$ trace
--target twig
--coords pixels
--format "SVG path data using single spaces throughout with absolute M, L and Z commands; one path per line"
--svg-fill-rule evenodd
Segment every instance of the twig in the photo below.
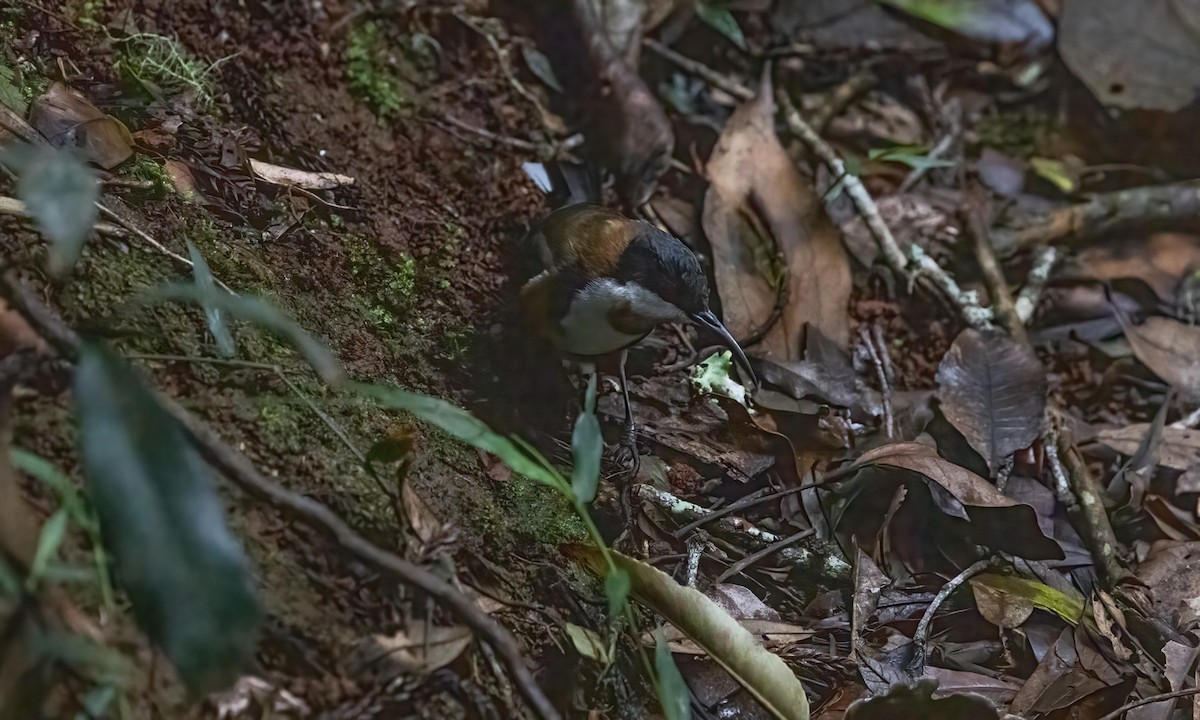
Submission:
M 1010 249 L 1014 251 L 1034 245 L 1072 242 L 1077 243 L 1114 233 L 1153 229 L 1160 230 L 1195 230 L 1200 227 L 1200 189 L 1195 184 L 1141 187 L 1096 195 L 1084 203 L 1056 210 L 1041 218 L 1037 223 L 1018 232 L 1013 236 Z
M 1118 543 L 1096 482 L 1070 436 L 1069 431 L 1059 416 L 1054 418 L 1054 427 L 1046 447 L 1046 454 L 1056 483 L 1056 492 L 1062 502 L 1064 491 L 1072 498 L 1077 498 L 1078 502 L 1065 502 L 1069 510 L 1073 510 L 1080 525 L 1081 535 L 1093 558 L 1103 582 L 1111 588 L 1127 575 L 1117 557 Z
M 534 153 L 540 158 L 552 159 L 581 145 L 584 139 L 582 134 L 575 134 L 558 143 L 538 143 L 518 138 L 503 135 L 478 127 L 469 124 L 449 115 L 442 115 L 433 119 L 433 125 L 441 127 L 443 123 L 448 124 L 458 129 L 478 136 L 491 143 L 499 144 Z
M 0 215 L 8 215 L 29 220 L 31 216 L 25 203 L 18 199 L 0 195 Z M 98 222 L 93 225 L 93 230 L 102 235 L 112 237 L 124 238 L 128 236 L 127 232 L 121 228 L 104 222 Z
M 1014 339 L 1024 345 L 1030 345 L 1030 340 L 1023 323 L 1019 318 L 1009 285 L 991 242 L 987 221 L 984 216 L 986 199 L 980 189 L 976 188 L 968 192 L 963 214 L 967 225 L 981 273 L 988 288 L 995 317 Z
M 512 67 L 508 50 L 501 46 L 497 38 L 478 22 L 478 20 L 461 11 L 451 13 L 455 18 L 474 31 L 483 36 L 497 57 L 502 71 L 509 83 L 515 91 L 532 104 L 537 111 L 544 126 L 548 127 L 552 125 L 552 114 L 544 107 L 540 101 L 518 78 Z
M 554 720 L 561 716 L 537 685 L 525 662 L 514 637 L 453 586 L 427 570 L 373 544 L 358 534 L 328 507 L 312 499 L 286 489 L 263 476 L 245 456 L 225 443 L 215 432 L 172 399 L 159 393 L 159 402 L 185 429 L 195 447 L 209 463 L 250 496 L 291 512 L 309 526 L 326 532 L 345 550 L 367 563 L 424 592 L 444 605 L 491 646 L 499 654 L 526 700 L 539 717 Z M 11 271 L 0 275 L 0 292 L 43 337 L 67 357 L 74 358 L 79 350 L 79 338 L 64 322 L 15 279 Z
M 870 331 L 865 327 L 860 327 L 859 332 L 863 345 L 876 371 L 877 378 L 880 385 L 880 391 L 884 423 L 885 436 L 890 439 L 895 437 L 895 426 L 892 403 L 891 389 L 884 364 L 880 354 L 875 347 L 874 339 Z
M 932 168 L 933 162 L 922 165 L 912 170 L 897 189 L 895 194 L 900 195 L 909 192 L 925 175 Z M 955 133 L 946 133 L 932 149 L 928 155 L 928 160 L 933 161 L 941 160 L 944 154 L 948 152 L 954 146 L 958 139 Z
M 943 586 L 932 601 L 919 622 L 913 637 L 913 641 L 917 649 L 917 657 L 923 670 L 926 656 L 926 648 L 931 625 L 933 618 L 940 606 L 958 587 L 971 578 L 987 569 L 992 564 L 992 558 L 987 558 L 974 563 L 962 571 Z
M 711 514 L 711 511 L 646 484 L 636 486 L 635 491 L 639 498 L 658 507 L 674 517 L 686 520 L 695 520 Z M 717 530 L 743 546 L 759 550 L 775 544 L 784 539 L 770 532 L 761 529 L 745 521 L 724 517 L 717 520 Z M 817 554 L 807 548 L 798 548 L 785 547 L 778 551 L 780 557 L 789 564 L 809 569 Z M 822 565 L 833 573 L 849 572 L 849 565 L 832 555 L 821 559 Z
M 810 115 L 812 126 L 819 130 L 824 130 L 830 122 L 844 111 L 860 96 L 875 87 L 878 83 L 878 77 L 870 67 L 865 67 L 856 72 L 832 91 L 824 103 L 812 111 Z
M 718 72 L 695 60 L 685 57 L 663 44 L 651 38 L 646 38 L 643 42 L 644 46 L 648 48 L 656 54 L 681 68 L 685 71 L 698 77 L 715 87 L 742 101 L 748 101 L 755 96 L 754 90 L 738 81 Z
M 1177 698 L 1190 696 L 1200 694 L 1200 688 L 1188 688 L 1151 696 L 1132 701 L 1101 717 L 1099 720 L 1118 720 L 1122 715 L 1130 710 L 1149 704 Z
M 1040 300 L 1059 255 L 1058 249 L 1053 245 L 1040 247 L 1036 252 L 1033 265 L 1029 273 L 1025 286 L 1021 289 L 1015 302 L 1016 312 L 1022 323 L 1027 324 L 1031 320 Z
M 730 577 L 738 574 L 767 557 L 782 549 L 814 535 L 816 530 L 810 529 L 796 533 L 745 557 L 728 568 L 718 576 L 714 583 L 722 583 Z
M 146 232 L 100 202 L 94 203 L 101 214 L 107 217 L 161 253 L 190 269 L 194 266 L 191 260 L 169 249 Z M 213 277 L 215 284 L 231 294 L 237 295 L 228 285 L 218 278 Z
M 888 345 L 885 339 L 882 325 L 878 323 L 873 323 L 870 327 L 877 351 L 879 352 L 883 365 L 885 376 L 889 383 L 895 383 L 895 369 L 888 349 Z
M 708 538 L 706 533 L 702 532 L 697 532 L 687 538 L 685 545 L 687 549 L 687 559 L 685 581 L 685 586 L 691 588 L 695 588 L 696 582 L 698 575 L 700 560 L 704 550 L 708 543 Z
M 885 260 L 892 269 L 911 283 L 924 276 L 935 284 L 956 307 L 967 324 L 979 330 L 992 329 L 990 310 L 981 306 L 975 292 L 962 290 L 951 276 L 944 270 L 915 243 L 910 245 L 908 258 L 903 252 L 881 216 L 877 206 L 859 178 L 848 172 L 844 163 L 837 154 L 802 117 L 786 95 L 780 91 L 777 96 L 780 107 L 784 108 L 787 127 L 827 166 L 834 176 L 842 179 L 846 191 L 876 241 Z

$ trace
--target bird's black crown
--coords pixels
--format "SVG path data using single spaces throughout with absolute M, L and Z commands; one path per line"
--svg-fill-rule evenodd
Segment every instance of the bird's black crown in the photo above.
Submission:
M 636 282 L 687 313 L 696 314 L 708 310 L 709 288 L 707 277 L 697 257 L 681 240 L 644 222 L 644 229 L 635 236 L 621 256 L 615 275 L 622 282 Z

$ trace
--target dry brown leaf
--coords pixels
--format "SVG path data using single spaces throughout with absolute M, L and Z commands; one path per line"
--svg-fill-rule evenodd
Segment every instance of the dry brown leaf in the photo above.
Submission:
M 357 672 L 368 672 L 377 677 L 390 678 L 403 674 L 425 675 L 451 663 L 463 652 L 473 639 L 470 629 L 464 626 L 429 626 L 422 622 L 412 622 L 411 626 L 390 636 L 376 635 L 365 639 L 355 648 L 351 662 Z
M 1126 239 L 1119 238 L 1083 248 L 1073 260 L 1072 267 L 1064 268 L 1060 273 L 1074 271 L 1085 277 L 1100 281 L 1133 278 L 1143 280 L 1164 303 L 1174 300 L 1181 278 L 1200 267 L 1200 236 L 1180 233 L 1155 233 L 1145 237 L 1137 236 Z
M 1031 445 L 1040 435 L 1046 403 L 1047 384 L 1045 370 L 1031 349 L 998 332 L 982 333 L 973 329 L 961 332 L 942 360 L 937 374 L 938 396 L 943 413 L 993 471 L 1013 453 Z
M 918 443 L 892 443 L 866 452 L 854 463 L 858 466 L 880 465 L 909 470 L 931 481 L 931 493 L 940 510 L 950 516 L 969 521 L 978 534 L 977 540 L 982 544 L 1029 559 L 1063 559 L 1064 552 L 1057 542 L 1045 535 L 1038 522 L 1037 514 L 1033 507 L 1007 497 L 988 481 L 969 470 L 940 457 L 934 449 Z
M 1030 599 L 1013 593 L 1004 592 L 985 583 L 972 580 L 970 583 L 978 611 L 989 622 L 1002 629 L 1010 629 L 1020 627 L 1032 614 L 1035 606 Z
M 782 316 L 760 343 L 767 357 L 777 362 L 800 360 L 803 348 L 802 336 L 806 323 L 816 327 L 843 349 L 849 342 L 848 302 L 852 286 L 848 259 L 836 229 L 810 183 L 803 178 L 775 134 L 773 98 L 769 78 L 765 78 L 757 98 L 739 107 L 730 119 L 709 160 L 707 170 L 711 184 L 705 197 L 702 225 L 712 247 L 716 285 L 721 301 L 725 323 L 735 337 L 745 338 L 771 318 L 779 294 L 760 269 L 776 254 L 783 264 L 782 281 L 788 283 Z M 757 254 L 750 241 L 755 234 L 765 241 Z M 749 220 L 760 232 L 749 232 L 745 218 Z
M 1152 316 L 1137 326 L 1121 317 L 1125 334 L 1136 357 L 1153 372 L 1176 389 L 1184 397 L 1190 399 L 1200 399 L 1200 327 L 1189 325 L 1167 317 Z
M 1171 469 L 1185 471 L 1200 463 L 1200 430 L 1167 426 L 1161 428 L 1161 433 L 1156 450 L 1158 464 Z M 1119 428 L 1107 428 L 1099 430 L 1098 439 L 1107 446 L 1124 455 L 1132 456 L 1136 454 L 1142 441 L 1150 431 L 1150 423 L 1138 423 Z
M 1153 544 L 1146 559 L 1137 569 L 1137 578 L 1149 588 L 1153 614 L 1172 627 L 1182 630 L 1194 627 L 1200 618 L 1200 542 L 1190 541 L 1158 541 Z
M 33 102 L 30 112 L 30 122 L 54 147 L 77 149 L 88 159 L 105 169 L 111 169 L 133 155 L 133 140 L 128 129 L 118 120 L 102 112 L 85 97 L 62 82 L 56 82 L 40 97 Z

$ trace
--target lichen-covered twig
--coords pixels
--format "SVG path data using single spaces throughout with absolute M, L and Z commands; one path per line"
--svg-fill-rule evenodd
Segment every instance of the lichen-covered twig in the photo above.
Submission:
M 1127 575 L 1117 556 L 1119 546 L 1097 484 L 1061 418 L 1053 417 L 1056 427 L 1052 429 L 1045 448 L 1047 459 L 1056 482 L 1056 493 L 1060 499 L 1076 517 L 1085 543 L 1090 551 L 1102 581 L 1110 588 Z
M 1015 301 L 1016 312 L 1022 323 L 1028 324 L 1032 318 L 1050 277 L 1053 269 L 1059 257 L 1058 249 L 1053 246 L 1045 246 L 1038 249 L 1035 253 L 1033 265 L 1027 277 L 1025 286 L 1021 289 Z
M 987 569 L 993 561 L 989 558 L 975 562 L 945 584 L 933 599 L 919 622 L 913 637 L 913 641 L 917 648 L 917 656 L 923 669 L 925 663 L 926 651 L 931 624 L 936 612 L 947 598 L 966 581 Z
M 964 213 L 967 226 L 981 273 L 988 288 L 994 314 L 1000 325 L 1005 328 L 1014 339 L 1025 345 L 1029 345 L 1030 341 L 1024 322 L 1020 319 L 1011 290 L 991 241 L 988 224 L 984 216 L 984 200 L 981 193 L 969 193 Z
M 1032 225 L 1017 232 L 1011 239 L 1011 247 L 1002 249 L 1014 251 L 1035 245 L 1059 243 L 1077 243 L 1114 233 L 1135 230 L 1200 230 L 1200 187 L 1192 184 L 1142 187 L 1095 195 L 1086 202 L 1053 211 Z

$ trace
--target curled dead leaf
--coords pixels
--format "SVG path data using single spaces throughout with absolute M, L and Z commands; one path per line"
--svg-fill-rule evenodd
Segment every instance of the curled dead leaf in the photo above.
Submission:
M 110 169 L 123 162 L 133 155 L 133 139 L 128 129 L 118 120 L 100 110 L 83 95 L 61 82 L 56 82 L 41 96 L 32 103 L 29 122 L 55 147 L 61 149 L 77 149 L 88 159 L 105 169 Z

